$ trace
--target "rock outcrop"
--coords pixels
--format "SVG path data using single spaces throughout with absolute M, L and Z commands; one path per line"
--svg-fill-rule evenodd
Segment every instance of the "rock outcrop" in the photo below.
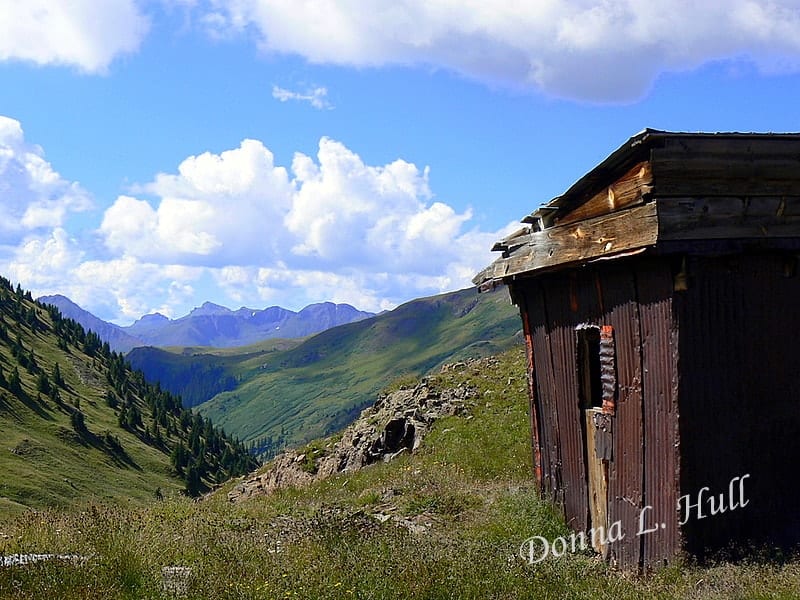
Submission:
M 228 496 L 230 502 L 237 502 L 255 495 L 268 494 L 279 488 L 304 486 L 339 473 L 356 471 L 372 463 L 391 460 L 401 454 L 417 450 L 434 421 L 444 416 L 463 414 L 468 411 L 477 395 L 475 390 L 465 386 L 440 390 L 433 389 L 424 378 L 415 388 L 398 390 L 380 397 L 374 405 L 364 410 L 356 421 L 345 429 L 338 441 L 310 445 L 302 450 L 288 450 L 279 455 L 261 472 L 247 476 L 235 486 Z

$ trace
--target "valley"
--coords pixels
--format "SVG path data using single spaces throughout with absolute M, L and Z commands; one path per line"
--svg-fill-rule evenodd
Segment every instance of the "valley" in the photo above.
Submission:
M 384 388 L 399 380 L 414 379 L 447 363 L 495 354 L 520 341 L 519 315 L 504 290 L 480 295 L 472 288 L 408 302 L 387 313 L 330 329 L 303 340 L 267 341 L 259 345 L 225 350 L 138 348 L 127 355 L 132 365 L 182 398 L 184 402 L 254 447 L 257 453 L 270 456 L 283 447 L 300 444 L 343 428 Z

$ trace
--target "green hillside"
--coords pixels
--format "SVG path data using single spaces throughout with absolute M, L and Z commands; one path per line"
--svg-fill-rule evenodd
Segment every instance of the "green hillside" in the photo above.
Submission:
M 474 288 L 408 302 L 390 312 L 365 320 L 327 330 L 286 351 L 243 356 L 243 360 L 229 369 L 241 382 L 234 390 L 221 393 L 198 407 L 200 412 L 246 441 L 255 441 L 258 448 L 267 453 L 285 444 L 294 445 L 337 431 L 352 421 L 387 383 L 405 377 L 416 377 L 435 369 L 444 363 L 494 354 L 510 346 L 520 328 L 519 314 L 504 291 L 478 295 Z
M 302 342 L 298 339 L 270 339 L 250 346 L 230 348 L 186 347 L 172 348 L 138 347 L 128 353 L 127 358 L 133 367 L 143 371 L 149 380 L 158 382 L 165 389 L 176 395 L 180 396 L 185 407 L 193 407 L 212 398 L 218 393 L 235 389 L 243 375 L 249 372 L 248 363 L 263 358 L 268 354 L 293 348 Z
M 48 511 L 4 524 L 0 538 L 0 555 L 47 553 L 88 557 L 86 561 L 48 561 L 22 568 L 0 568 L 0 597 L 37 599 L 66 598 L 78 600 L 190 598 L 194 600 L 223 600 L 277 598 L 393 600 L 398 599 L 579 599 L 588 600 L 797 598 L 800 587 L 800 558 L 766 550 L 740 563 L 721 560 L 701 567 L 685 559 L 647 575 L 623 572 L 601 560 L 592 550 L 569 549 L 561 556 L 550 555 L 531 565 L 526 540 L 538 535 L 553 542 L 570 534 L 557 510 L 539 497 L 532 475 L 524 351 L 519 347 L 504 355 L 437 375 L 425 383 L 432 391 L 465 387 L 474 390 L 476 399 L 466 414 L 437 420 L 418 451 L 350 473 L 343 473 L 299 489 L 289 488 L 233 504 L 226 499 L 233 482 L 200 503 L 177 498 L 143 507 L 100 506 L 87 511 Z M 313 447 L 324 450 L 332 440 L 319 440 Z
M 187 489 L 195 494 L 254 465 L 242 446 L 211 426 L 211 422 L 182 408 L 176 397 L 144 381 L 142 373 L 132 371 L 122 356 L 113 352 L 93 332 L 87 332 L 73 320 L 63 318 L 56 308 L 35 303 L 29 294 L 0 277 L 0 438 L 4 447 L 0 448 L 0 514 L 7 515 L 30 507 L 65 506 L 94 499 L 112 499 L 116 501 L 138 501 Z

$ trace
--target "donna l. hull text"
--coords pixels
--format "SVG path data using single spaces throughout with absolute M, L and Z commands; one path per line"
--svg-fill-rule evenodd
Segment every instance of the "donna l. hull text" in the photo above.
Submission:
M 550 557 L 557 558 L 567 553 L 574 553 L 593 548 L 609 546 L 631 535 L 641 536 L 651 534 L 671 525 L 653 520 L 653 506 L 645 505 L 639 512 L 637 530 L 633 531 L 624 531 L 621 520 L 613 522 L 607 527 L 593 527 L 588 532 L 582 531 L 550 540 L 540 535 L 533 536 L 525 540 L 519 548 L 519 556 L 530 564 L 536 564 Z M 742 509 L 749 505 L 750 501 L 746 496 L 746 482 L 750 477 L 750 473 L 731 478 L 726 489 L 721 491 L 713 491 L 707 486 L 702 487 L 697 493 L 682 495 L 678 501 L 679 525 L 684 525 L 691 519 L 699 520 Z

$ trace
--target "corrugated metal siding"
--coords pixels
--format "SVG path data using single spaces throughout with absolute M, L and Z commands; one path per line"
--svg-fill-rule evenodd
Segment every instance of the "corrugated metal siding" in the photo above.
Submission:
M 800 492 L 797 464 L 800 454 L 800 357 L 798 350 L 800 281 L 796 275 L 787 277 L 784 271 L 788 258 L 777 254 L 728 258 L 696 258 L 688 260 L 690 290 L 676 296 L 676 312 L 680 326 L 681 380 L 680 384 L 681 480 L 682 493 L 691 495 L 694 504 L 702 487 L 710 488 L 705 497 L 728 493 L 731 479 L 750 473 L 744 489 L 749 506 L 707 518 L 696 519 L 696 508 L 683 530 L 688 551 L 701 556 L 742 540 L 790 545 L 800 542 L 800 513 L 795 509 Z
M 531 436 L 532 464 L 536 481 L 542 486 L 542 461 L 540 440 L 541 436 L 539 422 L 538 393 L 537 389 L 535 364 L 532 335 L 528 313 L 523 295 L 521 299 L 520 313 L 523 325 L 523 332 L 526 349 L 529 408 L 529 416 Z
M 558 501 L 558 490 L 562 489 L 561 464 L 562 466 L 558 417 L 555 402 L 557 391 L 550 350 L 550 339 L 542 288 L 538 280 L 527 280 L 523 295 L 528 316 L 534 357 L 536 394 L 533 399 L 539 420 L 542 477 L 541 483 L 543 494 L 553 501 Z
M 614 329 L 618 385 L 614 435 L 614 459 L 609 466 L 609 521 L 613 523 L 618 521 L 626 534 L 623 539 L 611 545 L 609 558 L 620 566 L 639 567 L 641 557 L 641 538 L 635 535 L 643 499 L 643 451 L 644 445 L 642 419 L 642 363 L 641 359 L 639 313 L 636 301 L 636 288 L 632 269 L 623 265 L 612 265 L 602 273 L 602 295 L 607 312 L 606 320 Z
M 679 497 L 679 479 L 677 423 L 677 348 L 676 330 L 673 325 L 672 304 L 673 279 L 667 261 L 649 262 L 637 264 L 636 277 L 641 334 L 644 442 L 644 507 L 651 507 L 644 521 L 647 529 L 658 526 L 654 531 L 642 535 L 642 563 L 645 568 L 654 567 L 664 562 L 680 549 L 680 528 L 676 508 Z
M 585 320 L 584 288 L 577 280 L 577 274 L 573 273 L 568 277 L 546 278 L 543 282 L 546 308 L 550 327 L 550 355 L 552 359 L 557 389 L 555 402 L 560 428 L 561 449 L 563 461 L 562 478 L 563 503 L 568 524 L 578 530 L 586 530 L 589 526 L 587 484 L 584 454 L 585 443 L 583 430 L 584 422 L 579 406 L 578 380 L 576 370 L 576 347 L 575 326 Z
M 587 324 L 613 326 L 617 368 L 617 402 L 613 438 L 613 459 L 609 464 L 608 501 L 609 524 L 619 521 L 624 537 L 610 546 L 610 559 L 625 568 L 654 564 L 676 552 L 680 541 L 675 506 L 678 497 L 677 470 L 675 341 L 671 310 L 672 278 L 667 261 L 639 258 L 525 280 L 514 283 L 517 293 L 524 296 L 535 369 L 535 404 L 540 438 L 543 492 L 563 505 L 566 518 L 575 530 L 589 529 L 585 434 L 580 408 L 575 327 Z M 670 529 L 646 536 L 637 536 L 640 511 L 644 505 L 653 505 L 650 515 L 670 524 Z M 647 427 L 643 420 L 648 394 L 653 394 L 652 405 L 647 408 L 655 421 Z M 646 457 L 654 473 L 646 477 Z M 646 454 L 646 436 L 653 436 Z M 646 304 L 639 305 L 640 295 Z M 666 457 L 660 465 L 659 457 Z

